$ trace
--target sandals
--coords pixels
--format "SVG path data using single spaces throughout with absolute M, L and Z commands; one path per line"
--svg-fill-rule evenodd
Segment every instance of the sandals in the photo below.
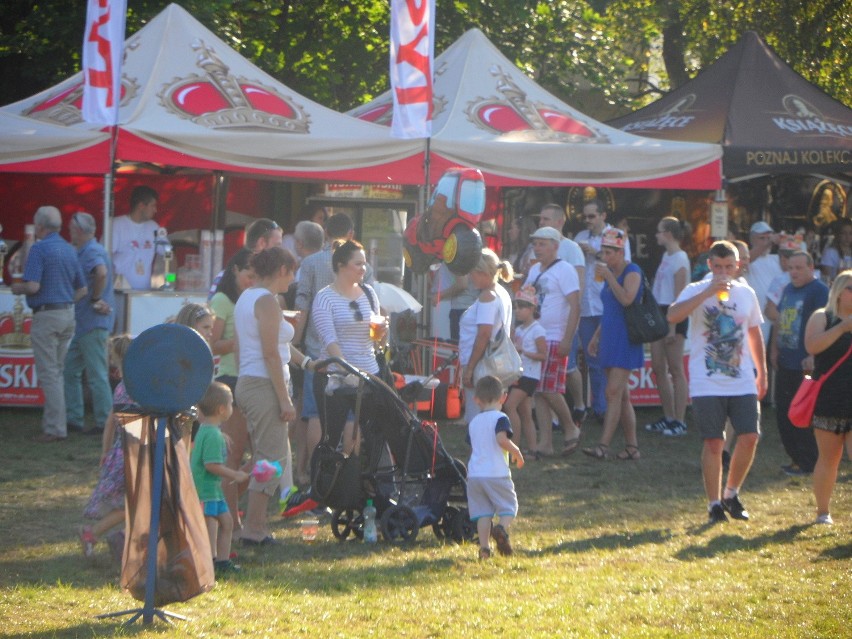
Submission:
M 586 455 L 595 459 L 602 461 L 610 459 L 609 446 L 600 443 L 593 447 L 582 448 L 581 452 Z
M 640 452 L 638 446 L 631 445 L 627 445 L 615 458 L 622 461 L 633 461 L 641 459 Z
M 565 441 L 564 446 L 561 452 L 561 457 L 567 457 L 575 453 L 579 447 L 580 440 L 579 437 L 575 437 L 575 438 Z

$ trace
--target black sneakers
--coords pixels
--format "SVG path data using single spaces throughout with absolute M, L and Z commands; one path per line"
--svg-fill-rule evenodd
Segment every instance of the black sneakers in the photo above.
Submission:
M 709 509 L 708 522 L 709 524 L 723 523 L 728 521 L 727 517 L 723 508 L 720 504 L 715 504 Z
M 732 518 L 739 520 L 748 521 L 749 519 L 749 514 L 742 504 L 739 500 L 737 495 L 730 498 L 723 498 L 721 501 L 724 510 L 730 514 Z

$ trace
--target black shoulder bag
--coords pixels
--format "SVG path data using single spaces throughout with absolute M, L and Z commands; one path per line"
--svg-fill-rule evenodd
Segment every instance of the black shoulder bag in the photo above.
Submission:
M 641 272 L 643 283 L 643 292 L 635 301 L 623 309 L 629 342 L 633 344 L 640 344 L 654 342 L 667 336 L 669 331 L 668 323 L 651 291 L 650 285 L 645 274 Z

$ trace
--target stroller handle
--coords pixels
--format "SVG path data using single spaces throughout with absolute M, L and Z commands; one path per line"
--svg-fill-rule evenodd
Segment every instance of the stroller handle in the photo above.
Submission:
M 336 364 L 349 373 L 354 374 L 362 378 L 366 381 L 370 381 L 369 374 L 354 366 L 344 359 L 337 357 L 330 357 L 326 359 L 315 361 L 315 370 L 327 369 L 329 365 Z

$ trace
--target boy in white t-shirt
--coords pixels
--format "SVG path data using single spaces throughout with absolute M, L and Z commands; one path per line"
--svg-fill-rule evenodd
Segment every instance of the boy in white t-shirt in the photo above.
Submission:
M 763 337 L 760 327 L 763 319 L 755 293 L 749 286 L 737 280 L 738 254 L 736 247 L 728 241 L 718 241 L 710 247 L 708 262 L 713 278 L 686 285 L 668 311 L 667 318 L 671 324 L 690 318 L 689 385 L 695 419 L 703 439 L 701 462 L 710 523 L 727 522 L 726 512 L 735 519 L 748 520 L 749 514 L 738 499 L 738 492 L 747 475 L 753 461 L 759 436 L 760 402 L 767 390 L 767 371 Z M 729 418 L 737 436 L 724 491 L 722 487 L 723 471 L 722 462 L 725 422 Z
M 538 459 L 536 433 L 532 412 L 534 395 L 541 375 L 542 365 L 548 355 L 548 348 L 545 330 L 538 321 L 538 307 L 536 291 L 533 287 L 524 287 L 515 295 L 515 317 L 519 324 L 513 331 L 513 342 L 522 359 L 522 377 L 508 389 L 508 397 L 503 407 L 514 429 L 522 434 L 527 446 L 526 452 Z
M 475 416 L 468 426 L 468 440 L 472 449 L 467 475 L 467 495 L 469 512 L 472 521 L 476 522 L 480 544 L 479 559 L 491 558 L 490 537 L 495 539 L 498 552 L 503 555 L 509 555 L 513 553 L 508 530 L 517 514 L 518 503 L 509 465 L 510 459 L 520 469 L 524 464 L 524 457 L 520 450 L 511 440 L 513 433 L 509 418 L 499 409 L 506 398 L 501 381 L 492 376 L 485 376 L 476 383 L 474 399 L 481 412 Z M 492 526 L 495 514 L 499 521 Z

